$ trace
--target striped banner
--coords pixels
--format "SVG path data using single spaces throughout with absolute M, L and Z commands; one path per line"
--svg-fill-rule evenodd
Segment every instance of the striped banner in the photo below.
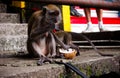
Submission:
M 119 14 L 119 11 L 113 11 L 107 10 L 103 10 L 103 23 L 106 24 L 120 24 L 120 18 L 118 14 Z M 82 9 L 78 7 L 76 7 L 76 9 L 79 13 L 83 14 L 83 17 L 79 17 L 73 16 L 70 17 L 71 21 L 71 24 L 86 24 L 86 20 L 83 9 Z M 91 9 L 91 19 L 93 24 L 97 24 L 98 22 L 96 13 L 95 9 Z

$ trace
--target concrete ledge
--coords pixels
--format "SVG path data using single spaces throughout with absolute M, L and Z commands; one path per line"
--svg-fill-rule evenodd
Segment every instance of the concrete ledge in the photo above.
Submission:
M 14 57 L 12 58 L 1 58 L 0 61 L 0 78 L 24 78 L 22 77 L 27 78 L 64 78 L 64 76 L 71 76 L 67 78 L 78 78 L 78 76 L 73 72 L 72 71 L 68 73 L 66 72 L 65 71 L 65 67 L 63 65 L 51 64 L 45 64 L 42 66 L 37 66 L 36 62 L 37 62 L 38 59 L 37 58 L 35 59 L 26 58 L 26 60 L 23 56 L 23 58 L 18 57 Z M 108 57 L 102 57 L 97 54 L 94 52 L 83 52 L 82 51 L 81 56 L 78 56 L 72 60 L 68 60 L 62 59 L 64 61 L 70 62 L 74 65 L 80 69 L 80 71 L 81 71 L 89 77 L 94 75 L 97 76 L 111 72 L 114 72 L 119 73 L 120 71 L 119 72 L 120 67 L 119 63 L 120 59 L 120 56 Z
M 7 23 L 0 23 L 0 35 L 27 35 L 27 24 L 21 24 Z

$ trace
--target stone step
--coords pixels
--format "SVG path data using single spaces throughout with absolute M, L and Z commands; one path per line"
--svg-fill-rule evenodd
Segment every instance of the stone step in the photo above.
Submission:
M 9 35 L 27 35 L 27 24 L 20 24 L 6 23 L 0 23 L 0 35 L 6 35 L 4 36 Z
M 1 3 L 0 4 L 0 13 L 6 13 L 7 7 L 5 4 Z
M 19 57 L 14 57 L 12 58 L 0 58 L 0 78 L 76 78 L 81 77 L 76 74 L 72 71 L 67 71 L 65 70 L 65 66 L 60 64 L 61 65 L 55 64 L 48 64 L 48 63 L 38 67 L 37 62 L 38 59 Z M 58 61 L 62 60 L 64 62 L 70 62 L 75 66 L 82 72 L 90 78 L 98 78 L 98 76 L 103 76 L 99 78 L 106 78 L 110 77 L 113 78 L 120 78 L 118 74 L 120 73 L 119 69 L 120 67 L 119 63 L 120 59 L 120 56 L 108 57 L 103 57 L 98 55 L 93 51 L 89 51 L 85 52 L 82 52 L 80 56 L 78 56 L 71 60 L 59 59 L 53 59 Z M 106 75 L 111 72 L 112 72 L 116 73 L 115 77 L 113 75 L 115 74 L 110 75 Z M 92 76 L 97 76 L 95 77 L 90 77 Z
M 0 38 L 0 51 L 1 53 L 0 54 L 2 54 L 6 51 L 13 51 L 17 52 L 15 51 L 21 52 L 22 51 L 26 51 L 26 45 L 27 35 L 19 35 L 13 36 L 9 35 L 5 36 L 7 35 L 1 35 Z
M 19 14 L 9 13 L 0 13 L 0 23 L 20 23 L 20 18 Z

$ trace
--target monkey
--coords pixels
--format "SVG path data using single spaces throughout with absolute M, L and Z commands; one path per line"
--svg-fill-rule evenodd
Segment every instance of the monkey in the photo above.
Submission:
M 59 38 L 59 35 L 58 37 L 56 32 L 56 34 L 51 31 L 55 28 L 55 26 L 59 24 L 61 20 L 61 14 L 60 10 L 56 5 L 50 4 L 45 6 L 44 6 L 42 10 L 37 11 L 34 13 L 33 14 L 29 20 L 28 25 L 28 29 L 27 36 L 28 34 L 27 44 L 27 48 L 28 52 L 31 57 L 39 57 L 38 64 L 41 65 L 45 62 L 47 61 L 50 62 L 52 61 L 47 57 L 55 57 L 57 53 L 56 52 L 56 47 L 58 43 L 62 48 L 67 49 L 71 48 L 70 47 L 70 46 L 74 48 L 76 47 L 70 43 L 72 42 L 69 40 L 65 40 L 70 42 L 68 43 L 67 41 L 65 45 Z M 69 39 L 68 37 L 67 39 Z M 78 49 L 77 47 L 76 49 Z
M 62 32 L 64 31 L 57 33 L 53 33 L 52 31 L 56 26 L 57 25 L 60 23 L 62 16 L 61 18 L 61 13 L 59 8 L 56 5 L 51 4 L 44 6 L 42 9 L 42 10 L 37 11 L 33 13 L 33 14 L 29 20 L 28 25 L 28 31 L 27 48 L 28 52 L 31 57 L 39 57 L 38 64 L 41 65 L 45 62 L 47 61 L 49 62 L 53 62 L 47 57 L 55 57 L 57 55 L 56 50 L 56 46 L 59 44 L 62 48 L 67 49 L 69 49 L 71 47 L 77 50 L 78 52 L 78 56 L 79 54 L 79 48 L 77 47 L 73 44 L 72 43 L 71 36 L 66 32 Z M 95 49 L 96 50 L 95 46 L 93 44 L 93 46 Z M 91 43 L 89 39 L 87 39 L 90 43 Z M 59 38 L 60 37 L 62 38 Z M 85 38 L 86 40 L 86 37 Z M 63 40 L 60 40 L 61 39 Z

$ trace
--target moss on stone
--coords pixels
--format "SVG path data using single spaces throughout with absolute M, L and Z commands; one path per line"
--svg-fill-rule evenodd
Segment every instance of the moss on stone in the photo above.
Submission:
M 87 66 L 86 69 L 86 74 L 89 78 L 92 74 L 92 70 L 91 66 Z
M 59 78 L 64 78 L 64 74 L 62 73 L 60 73 Z

